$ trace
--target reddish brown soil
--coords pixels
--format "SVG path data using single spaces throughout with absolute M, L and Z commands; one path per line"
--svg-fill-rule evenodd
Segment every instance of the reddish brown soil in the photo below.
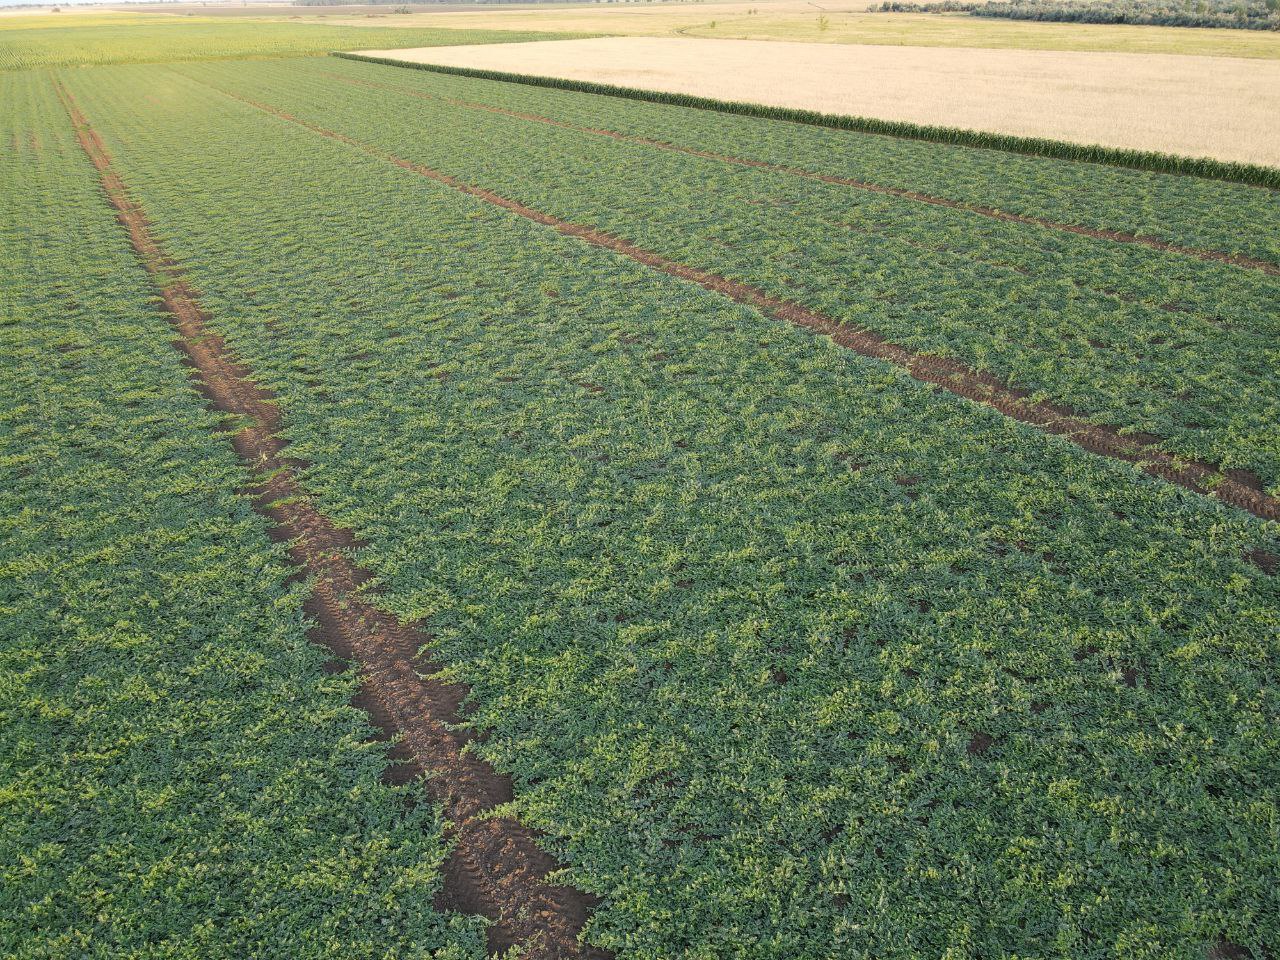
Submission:
M 1025 392 L 1004 384 L 995 378 L 948 359 L 917 353 L 885 339 L 877 333 L 842 323 L 830 317 L 773 296 L 753 286 L 674 261 L 593 228 L 563 220 L 431 168 L 395 156 L 373 146 L 299 118 L 274 107 L 211 86 L 226 96 L 373 156 L 591 244 L 613 251 L 651 268 L 698 285 L 806 329 L 828 336 L 832 341 L 865 356 L 897 365 L 916 379 L 986 405 L 1007 416 L 1065 438 L 1092 453 L 1132 463 L 1144 472 L 1268 519 L 1280 519 L 1280 499 L 1267 495 L 1257 479 L 1243 471 L 1224 471 L 1212 465 L 1173 456 L 1156 448 L 1159 437 L 1121 432 L 1120 428 L 1092 424 L 1065 406 L 1027 400 Z
M 82 146 L 98 171 L 103 187 L 142 262 L 153 277 L 197 383 L 214 408 L 243 417 L 249 425 L 232 436 L 233 447 L 253 471 L 256 509 L 271 521 L 273 536 L 287 544 L 290 557 L 315 585 L 306 609 L 316 623 L 311 635 L 341 659 L 355 662 L 361 673 L 361 691 L 357 700 L 387 737 L 399 739 L 395 752 L 405 763 L 392 769 L 391 779 L 404 782 L 410 774 L 428 774 L 423 785 L 448 817 L 453 846 L 444 870 L 444 906 L 490 918 L 489 949 L 494 954 L 519 944 L 530 958 L 608 957 L 605 953 L 577 942 L 593 903 L 584 892 L 545 882 L 556 863 L 538 847 L 530 830 L 508 817 L 486 818 L 484 814 L 513 797 L 511 781 L 466 749 L 471 735 L 456 728 L 468 690 L 464 685 L 436 680 L 437 667 L 420 654 L 429 637 L 374 606 L 361 588 L 371 577 L 350 558 L 355 539 L 315 509 L 295 479 L 300 462 L 284 454 L 287 442 L 279 436 L 280 416 L 271 394 L 253 383 L 252 374 L 210 328 L 196 296 L 154 238 L 144 211 L 132 201 L 104 146 L 62 84 L 54 82 Z
M 430 95 L 395 85 L 348 77 L 331 72 L 330 76 L 348 83 L 389 90 L 420 99 L 433 100 L 468 109 L 484 111 L 637 144 L 740 166 L 762 169 L 959 210 L 1003 221 L 1034 226 L 1116 242 L 1142 245 L 1154 249 L 1260 271 L 1272 276 L 1280 276 L 1280 265 L 1250 257 L 1213 250 L 1188 247 L 1122 231 L 1096 229 L 1039 218 L 1012 214 L 989 207 L 965 203 L 934 195 L 885 186 L 849 178 L 820 174 L 806 169 L 710 152 L 602 128 L 586 127 L 535 114 L 516 111 L 487 104 Z
M 1280 572 L 1280 556 L 1260 548 L 1255 548 L 1246 552 L 1246 559 L 1252 563 L 1265 573 L 1269 575 L 1274 575 Z

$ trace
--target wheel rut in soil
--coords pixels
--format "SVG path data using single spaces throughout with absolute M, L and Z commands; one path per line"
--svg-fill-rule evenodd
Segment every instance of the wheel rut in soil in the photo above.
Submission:
M 404 761 L 389 770 L 392 779 L 403 781 L 425 773 L 424 787 L 452 824 L 440 907 L 489 917 L 488 945 L 491 955 L 519 944 L 524 957 L 551 960 L 582 957 L 602 960 L 611 954 L 577 942 L 594 903 L 588 893 L 548 883 L 545 877 L 559 865 L 538 847 L 534 833 L 513 819 L 485 815 L 512 798 L 512 782 L 465 748 L 472 736 L 460 728 L 467 686 L 434 678 L 439 668 L 420 654 L 430 637 L 374 606 L 361 588 L 371 577 L 350 558 L 356 540 L 313 507 L 295 478 L 301 462 L 286 455 L 287 441 L 280 437 L 280 415 L 270 392 L 253 383 L 250 370 L 237 360 L 220 336 L 211 331 L 197 297 L 155 239 L 143 209 L 132 200 L 103 143 L 60 81 L 53 83 L 70 118 L 80 144 L 97 171 L 105 193 L 129 235 L 134 250 L 152 276 L 198 386 L 215 409 L 242 417 L 248 425 L 231 436 L 232 446 L 252 471 L 255 509 L 270 521 L 272 536 L 287 544 L 290 558 L 315 585 L 305 608 L 315 624 L 309 636 L 341 659 L 357 664 L 362 682 L 355 703 L 367 711 L 384 736 L 400 738 L 392 754 Z
M 1061 437 L 1094 454 L 1127 462 L 1149 475 L 1217 499 L 1265 519 L 1280 520 L 1280 499 L 1267 494 L 1259 480 L 1247 471 L 1222 469 L 1211 464 L 1175 456 L 1157 448 L 1161 437 L 1123 432 L 1119 427 L 1090 423 L 1079 413 L 1062 405 L 1028 399 L 1028 393 L 952 360 L 918 353 L 890 341 L 875 332 L 847 324 L 794 303 L 777 298 L 753 286 L 675 261 L 589 226 L 568 222 L 442 172 L 390 154 L 380 148 L 297 117 L 277 108 L 198 80 L 211 89 L 279 119 L 354 148 L 373 157 L 432 180 L 574 238 L 621 255 L 657 271 L 697 285 L 809 331 L 829 337 L 835 343 L 867 357 L 887 362 L 906 371 L 915 379 L 989 407 L 1006 416 Z
M 488 104 L 427 94 L 404 87 L 329 73 L 331 77 L 350 84 L 382 89 L 425 100 L 432 100 L 467 109 L 493 113 L 667 151 L 685 154 L 728 164 L 764 170 L 953 209 L 1002 221 L 1084 236 L 1112 242 L 1141 245 L 1156 250 L 1263 272 L 1272 276 L 1280 276 L 1280 264 L 1224 251 L 1184 246 L 1129 232 L 1095 228 L 1006 212 L 990 207 L 966 203 L 939 196 L 843 177 L 818 173 L 807 169 L 711 152 L 603 128 L 583 126 L 536 114 L 521 112 Z

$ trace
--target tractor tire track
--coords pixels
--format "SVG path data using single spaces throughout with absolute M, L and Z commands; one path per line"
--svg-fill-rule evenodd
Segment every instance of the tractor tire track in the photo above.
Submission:
M 1079 235 L 1112 242 L 1141 245 L 1155 250 L 1259 271 L 1271 276 L 1280 276 L 1280 264 L 1243 255 L 1181 245 L 1124 231 L 1092 228 L 1041 218 L 1010 213 L 986 206 L 966 203 L 935 195 L 877 184 L 852 178 L 822 174 L 802 168 L 701 150 L 664 141 L 627 134 L 605 128 L 583 126 L 536 114 L 521 112 L 488 104 L 426 94 L 396 85 L 326 73 L 331 77 L 350 84 L 383 89 L 419 99 L 432 100 L 467 109 L 482 111 L 649 147 L 739 166 L 764 170 L 967 212 L 1001 221 Z
M 481 200 L 566 235 L 626 257 L 645 266 L 761 310 L 768 315 L 830 338 L 833 342 L 869 358 L 884 361 L 905 370 L 911 377 L 991 408 L 1004 415 L 1066 439 L 1092 453 L 1133 464 L 1147 474 L 1206 495 L 1266 519 L 1280 520 L 1280 499 L 1266 494 L 1259 480 L 1247 471 L 1222 469 L 1211 464 L 1175 456 L 1158 449 L 1159 437 L 1122 432 L 1121 428 L 1091 423 L 1066 406 L 1028 399 L 1028 393 L 954 361 L 911 351 L 869 330 L 850 325 L 767 293 L 751 285 L 675 261 L 592 227 L 563 220 L 443 172 L 400 158 L 377 147 L 290 114 L 280 109 L 199 81 L 213 90 L 270 115 Z
M 351 559 L 355 538 L 316 510 L 295 478 L 303 463 L 285 454 L 288 441 L 280 436 L 281 418 L 271 393 L 253 382 L 251 372 L 212 330 L 193 290 L 155 239 L 144 211 L 132 200 L 103 143 L 60 81 L 54 87 L 138 256 L 154 280 L 195 380 L 214 409 L 240 417 L 247 425 L 230 436 L 234 448 L 252 471 L 255 509 L 270 521 L 272 537 L 287 544 L 289 556 L 314 586 L 305 608 L 315 624 L 309 635 L 339 658 L 358 664 L 362 685 L 355 703 L 366 710 L 387 739 L 400 738 L 395 751 L 407 761 L 392 770 L 395 780 L 426 774 L 425 789 L 443 808 L 453 846 L 444 867 L 444 891 L 439 906 L 489 917 L 489 950 L 492 955 L 518 945 L 527 959 L 608 958 L 607 953 L 577 942 L 594 902 L 588 894 L 546 882 L 546 876 L 559 865 L 538 847 L 533 832 L 511 818 L 486 816 L 494 808 L 512 799 L 512 782 L 466 748 L 473 737 L 460 727 L 467 686 L 434 678 L 440 668 L 419 655 L 430 637 L 372 605 L 361 588 L 372 576 Z

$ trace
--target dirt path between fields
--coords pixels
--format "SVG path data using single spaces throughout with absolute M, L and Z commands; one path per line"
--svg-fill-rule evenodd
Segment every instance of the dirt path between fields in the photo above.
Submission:
M 254 383 L 251 372 L 210 328 L 198 298 L 156 240 L 143 210 L 132 200 L 105 147 L 62 83 L 54 86 L 138 256 L 152 276 L 198 384 L 215 409 L 243 417 L 249 425 L 232 435 L 232 445 L 253 473 L 255 508 L 272 523 L 272 535 L 288 545 L 289 556 L 315 585 L 305 608 L 316 624 L 310 635 L 342 660 L 354 661 L 362 675 L 358 702 L 388 738 L 401 738 L 393 752 L 406 762 L 392 771 L 398 780 L 425 773 L 424 788 L 443 808 L 453 846 L 444 868 L 444 893 L 440 907 L 489 917 L 489 950 L 492 955 L 519 944 L 526 959 L 607 958 L 608 953 L 578 944 L 578 936 L 594 904 L 585 892 L 545 882 L 557 863 L 539 848 L 531 831 L 510 818 L 484 818 L 487 812 L 512 798 L 511 780 L 465 749 L 472 736 L 460 729 L 467 686 L 433 678 L 439 668 L 419 653 L 432 637 L 405 625 L 372 604 L 360 587 L 372 578 L 350 558 L 355 538 L 316 510 L 295 478 L 301 462 L 286 455 L 279 412 L 270 393 Z
M 1080 235 L 1113 242 L 1142 245 L 1156 250 L 1257 270 L 1272 276 L 1280 276 L 1280 265 L 1263 260 L 1217 250 L 1189 247 L 1123 231 L 1095 228 L 1010 213 L 984 206 L 966 203 L 935 195 L 877 184 L 856 179 L 818 173 L 802 168 L 705 151 L 668 142 L 626 134 L 606 128 L 586 127 L 548 117 L 477 102 L 431 95 L 396 85 L 327 73 L 331 77 L 351 84 L 383 89 L 420 99 L 437 101 L 461 108 L 493 113 L 667 151 L 680 153 L 734 165 L 765 170 L 967 212 L 1002 221 Z
M 1225 470 L 1210 464 L 1174 456 L 1158 449 L 1161 437 L 1123 432 L 1118 427 L 1088 423 L 1080 414 L 1062 405 L 1029 401 L 1027 392 L 1007 386 L 996 378 L 947 359 L 914 352 L 871 331 L 843 323 L 795 303 L 779 299 L 756 287 L 674 261 L 586 225 L 568 222 L 442 172 L 390 154 L 380 148 L 294 116 L 277 108 L 200 81 L 211 89 L 268 114 L 354 148 L 362 152 L 553 229 L 562 234 L 611 251 L 663 273 L 696 284 L 789 323 L 829 337 L 833 342 L 867 357 L 891 363 L 917 379 L 992 408 L 1002 414 L 1064 438 L 1089 452 L 1134 464 L 1145 473 L 1212 497 L 1266 519 L 1280 520 L 1280 499 L 1265 493 L 1259 480 L 1247 471 Z

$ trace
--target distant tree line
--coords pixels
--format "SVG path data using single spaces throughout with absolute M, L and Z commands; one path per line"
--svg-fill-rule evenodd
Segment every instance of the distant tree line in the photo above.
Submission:
M 976 3 L 965 0 L 944 0 L 922 3 L 888 0 L 871 10 L 878 12 L 952 13 L 961 12 L 977 16 L 1008 19 L 1109 24 L 1130 24 L 1270 30 L 1280 30 L 1280 0 L 1082 0 L 994 0 L 990 3 Z

